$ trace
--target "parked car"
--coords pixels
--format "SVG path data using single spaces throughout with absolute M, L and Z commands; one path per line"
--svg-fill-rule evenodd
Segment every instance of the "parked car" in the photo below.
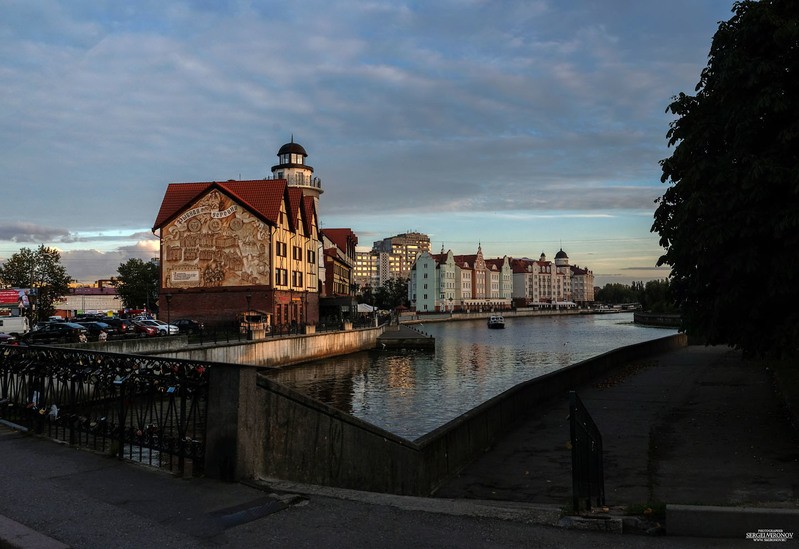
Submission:
M 19 345 L 20 343 L 19 338 L 15 335 L 4 333 L 0 333 L 0 345 Z
M 178 327 L 159 320 L 140 320 L 139 323 L 146 326 L 150 326 L 155 328 L 159 331 L 159 335 L 176 335 L 180 332 Z
M 179 333 L 184 334 L 197 334 L 203 332 L 204 328 L 203 323 L 199 322 L 189 319 L 179 319 L 171 322 L 173 325 L 179 327 Z
M 135 333 L 137 337 L 151 337 L 160 335 L 159 330 L 155 327 L 142 324 L 138 321 L 132 321 L 134 333 Z
M 70 322 L 77 323 L 81 322 L 102 321 L 107 317 L 101 314 L 93 313 L 88 313 L 86 314 L 78 314 L 71 318 L 70 317 Z
M 0 333 L 10 334 L 14 333 L 21 334 L 29 331 L 29 321 L 27 317 L 23 316 L 8 316 L 4 317 L 0 317 Z
M 88 340 L 95 341 L 109 339 L 117 335 L 116 329 L 109 325 L 103 322 L 78 322 L 81 326 L 85 327 L 88 333 L 87 336 Z
M 135 337 L 136 335 L 135 327 L 132 321 L 127 319 L 123 319 L 118 317 L 106 317 L 101 321 L 115 328 L 116 335 L 120 337 Z
M 37 329 L 22 336 L 22 341 L 29 344 L 64 343 L 68 343 L 81 342 L 86 340 L 88 335 L 88 330 L 79 324 L 68 322 L 54 322 L 44 324 Z

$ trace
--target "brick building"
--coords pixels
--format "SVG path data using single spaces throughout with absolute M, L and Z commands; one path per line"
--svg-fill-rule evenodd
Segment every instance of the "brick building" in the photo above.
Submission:
M 280 163 L 272 168 L 273 178 L 244 181 L 169 183 L 152 231 L 160 236 L 161 292 L 160 301 L 162 318 L 192 318 L 210 325 L 235 326 L 239 314 L 249 309 L 268 313 L 272 325 L 318 323 L 319 265 L 321 250 L 318 232 L 317 207 L 321 186 L 318 178 L 312 177 L 313 169 L 305 164 L 306 151 L 292 140 L 278 151 Z

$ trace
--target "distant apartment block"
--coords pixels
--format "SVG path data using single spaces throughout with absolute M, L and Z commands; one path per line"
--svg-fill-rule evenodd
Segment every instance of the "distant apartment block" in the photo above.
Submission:
M 355 283 L 362 287 L 364 286 L 379 287 L 391 278 L 406 278 L 410 276 L 411 269 L 419 254 L 430 250 L 430 239 L 426 234 L 415 232 L 409 232 L 390 237 L 374 242 L 371 250 L 356 252 Z

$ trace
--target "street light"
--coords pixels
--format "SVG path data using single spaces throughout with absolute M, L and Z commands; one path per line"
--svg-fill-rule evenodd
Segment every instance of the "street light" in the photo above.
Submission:
M 170 306 L 171 300 L 173 296 L 170 292 L 165 295 L 167 303 L 167 330 L 166 328 L 167 335 L 171 335 L 171 329 Z
M 252 339 L 250 324 L 250 304 L 252 296 L 249 292 L 245 296 L 247 305 L 247 309 L 245 315 L 246 315 L 247 329 L 247 340 Z

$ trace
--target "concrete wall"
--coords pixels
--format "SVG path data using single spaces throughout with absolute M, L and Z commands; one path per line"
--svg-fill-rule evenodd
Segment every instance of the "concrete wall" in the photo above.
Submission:
M 169 337 L 156 337 L 121 339 L 114 339 L 103 342 L 96 342 L 65 344 L 60 344 L 57 346 L 92 351 L 109 352 L 127 354 L 156 354 L 185 348 L 188 344 L 187 336 L 173 336 Z
M 235 343 L 185 347 L 181 349 L 159 352 L 159 357 L 187 359 L 202 361 L 275 367 L 284 366 L 317 359 L 375 348 L 378 336 L 383 333 L 383 327 L 337 332 L 328 332 L 279 338 L 271 338 Z
M 240 385 L 246 402 L 263 403 L 263 423 L 239 423 L 239 437 L 258 443 L 259 449 L 250 452 L 253 456 L 262 455 L 263 459 L 257 468 L 251 470 L 252 462 L 242 463 L 232 476 L 236 478 L 259 476 L 371 491 L 413 495 L 429 495 L 445 480 L 459 471 L 479 455 L 514 424 L 546 400 L 564 395 L 567 391 L 590 381 L 621 365 L 686 345 L 686 335 L 679 334 L 618 349 L 516 386 L 419 439 L 411 442 L 284 387 L 263 376 L 257 376 L 257 387 Z M 250 428 L 261 432 L 241 432 Z
M 681 314 L 655 313 L 635 311 L 634 314 L 634 322 L 638 324 L 654 326 L 671 327 L 675 327 L 679 328 L 681 325 Z

